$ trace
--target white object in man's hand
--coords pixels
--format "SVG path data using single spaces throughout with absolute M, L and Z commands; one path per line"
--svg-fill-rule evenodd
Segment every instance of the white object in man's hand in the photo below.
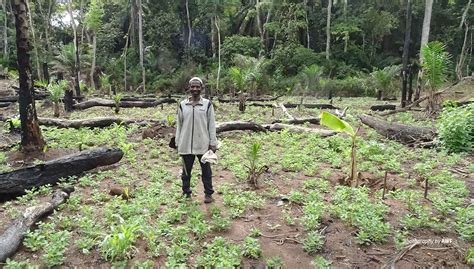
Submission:
M 218 158 L 216 154 L 211 150 L 209 150 L 202 156 L 201 161 L 202 163 L 206 163 L 208 162 L 213 164 L 217 164 Z

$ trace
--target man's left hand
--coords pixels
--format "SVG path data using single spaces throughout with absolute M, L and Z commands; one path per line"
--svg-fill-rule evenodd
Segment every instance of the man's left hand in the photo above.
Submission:
M 210 145 L 209 148 L 209 150 L 211 150 L 215 153 L 217 151 L 217 147 L 212 145 Z

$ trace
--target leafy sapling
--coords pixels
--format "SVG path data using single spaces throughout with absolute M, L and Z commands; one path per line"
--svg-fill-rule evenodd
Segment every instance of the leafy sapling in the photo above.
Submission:
M 355 182 L 357 177 L 356 158 L 356 142 L 357 134 L 359 130 L 355 131 L 351 125 L 345 121 L 340 119 L 334 115 L 330 113 L 326 112 L 322 112 L 321 117 L 320 115 L 321 121 L 321 125 L 324 125 L 337 132 L 343 132 L 347 134 L 351 137 L 352 142 L 351 147 L 351 170 L 349 178 L 350 182 L 346 182 L 346 185 L 357 186 L 359 182 Z

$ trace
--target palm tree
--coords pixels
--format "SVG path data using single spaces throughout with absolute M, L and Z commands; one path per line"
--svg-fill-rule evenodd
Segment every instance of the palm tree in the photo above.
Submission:
M 304 82 L 306 92 L 316 92 L 318 89 L 319 85 L 319 81 L 322 74 L 322 68 L 319 66 L 314 64 L 308 67 L 305 66 L 302 71 L 302 74 Z
M 60 74 L 64 75 L 67 79 L 72 81 L 76 77 L 75 57 L 76 57 L 73 42 L 63 46 L 52 62 L 52 74 Z M 88 54 L 80 54 L 81 69 L 86 69 L 90 66 L 90 62 Z
M 52 73 L 61 78 L 63 77 L 67 80 L 72 82 L 76 85 L 76 80 L 80 78 L 77 77 L 76 58 L 77 54 L 74 45 L 71 43 L 62 47 L 58 55 L 54 57 L 52 64 Z M 68 113 L 73 110 L 73 94 L 72 89 L 66 89 L 64 99 L 64 103 L 65 109 Z M 89 66 L 89 62 L 88 55 L 83 53 L 84 54 L 80 54 L 80 61 L 82 69 Z
M 48 85 L 47 89 L 50 94 L 49 99 L 53 102 L 54 106 L 54 117 L 59 117 L 60 113 L 60 111 L 59 104 L 64 93 L 68 86 L 68 81 L 64 80 L 59 81 L 61 82 L 53 82 Z
M 377 96 L 377 100 L 381 100 L 383 95 L 388 94 L 386 93 L 390 91 L 392 82 L 395 75 L 398 74 L 399 68 L 398 66 L 390 66 L 392 67 L 387 67 L 381 70 L 376 70 L 371 73 L 372 78 L 374 78 L 374 81 L 376 85 L 378 92 Z
M 440 87 L 447 79 L 448 67 L 450 63 L 451 56 L 446 51 L 445 45 L 438 41 L 434 41 L 429 43 L 422 48 L 422 67 L 424 76 L 426 81 L 426 85 L 429 90 L 429 96 L 428 103 L 427 112 L 431 114 L 435 111 L 438 104 L 436 98 L 435 100 L 434 91 Z

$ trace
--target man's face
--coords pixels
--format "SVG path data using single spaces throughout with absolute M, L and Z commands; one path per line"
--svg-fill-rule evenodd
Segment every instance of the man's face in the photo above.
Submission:
M 201 93 L 202 87 L 200 82 L 198 81 L 191 81 L 190 86 L 189 84 L 190 91 L 193 96 L 199 96 Z

